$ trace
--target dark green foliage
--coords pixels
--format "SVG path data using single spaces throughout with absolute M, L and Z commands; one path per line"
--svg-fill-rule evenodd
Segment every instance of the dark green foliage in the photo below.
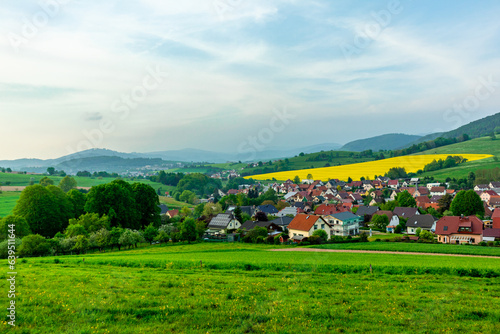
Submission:
M 327 232 L 321 229 L 320 229 L 313 232 L 312 236 L 314 236 L 320 239 L 320 242 L 318 243 L 324 243 L 328 240 L 328 236 Z
M 161 210 L 159 207 L 160 202 L 158 196 L 153 188 L 149 185 L 142 183 L 133 183 L 132 186 L 132 191 L 134 198 L 140 222 L 140 228 L 144 228 L 150 224 L 154 224 L 155 226 L 159 226 L 161 220 L 160 215 Z
M 110 183 L 100 185 L 92 187 L 90 191 L 87 195 L 87 201 L 85 205 L 85 211 L 91 213 L 89 212 L 97 213 L 101 216 L 108 215 L 112 227 L 119 226 L 126 228 L 130 228 L 137 229 L 141 227 L 141 215 L 138 211 L 132 186 L 128 183 L 122 180 L 115 180 Z
M 444 160 L 440 159 L 436 161 L 437 160 L 433 160 L 430 164 L 425 165 L 423 170 L 424 172 L 428 172 L 438 170 L 445 168 L 449 168 L 457 166 L 459 164 L 463 163 L 467 161 L 467 159 L 465 159 L 461 156 L 449 156 Z
M 191 241 L 196 241 L 198 236 L 196 226 L 196 221 L 192 218 L 187 218 L 178 225 L 179 231 L 178 235 L 180 241 L 188 241 L 188 243 L 193 242 Z
M 38 234 L 34 234 L 26 236 L 22 239 L 22 243 L 19 249 L 19 256 L 41 256 L 48 255 L 50 251 L 49 243 L 47 241 L 44 237 Z
M 39 185 L 28 186 L 22 193 L 14 210 L 14 214 L 25 218 L 29 225 L 32 233 L 40 234 L 46 237 L 53 237 L 56 233 L 64 230 L 68 224 L 69 219 L 73 217 L 73 206 L 63 191 L 55 186 L 48 186 L 46 187 Z
M 221 181 L 217 179 L 211 178 L 203 174 L 197 173 L 193 173 L 184 176 L 177 185 L 175 192 L 179 194 L 186 190 L 190 190 L 200 196 L 208 195 L 214 193 L 217 189 L 221 189 L 222 185 Z
M 454 215 L 456 216 L 465 215 L 463 216 L 475 215 L 481 217 L 484 215 L 484 207 L 480 197 L 474 190 L 463 190 L 458 192 L 451 204 L 450 208 Z
M 259 241 L 257 240 L 259 237 L 263 238 L 267 238 L 268 234 L 267 229 L 263 227 L 257 226 L 252 229 L 253 230 L 248 231 L 246 235 L 245 234 L 245 239 L 250 239 L 248 240 L 254 243 L 256 243 Z
M 396 197 L 396 201 L 400 207 L 416 207 L 416 201 L 411 194 L 407 191 L 402 191 L 404 192 L 400 192 Z
M 445 195 L 441 197 L 438 201 L 439 208 L 438 211 L 441 214 L 450 209 L 450 205 L 451 205 L 453 199 L 451 195 L 449 194 L 445 194 Z
M 66 194 L 73 207 L 73 216 L 75 217 L 79 217 L 85 213 L 85 209 L 84 211 L 86 200 L 86 195 L 83 193 L 75 189 L 72 189 Z
M 371 221 L 371 226 L 378 229 L 385 229 L 388 224 L 389 224 L 389 220 L 386 214 L 380 215 L 374 214 Z
M 179 182 L 185 175 L 184 173 L 166 173 L 165 171 L 161 171 L 158 175 L 150 177 L 150 181 L 161 183 L 165 185 L 173 186 L 177 186 Z
M 153 224 L 149 224 L 144 231 L 143 235 L 145 240 L 150 243 L 155 239 L 158 234 L 158 230 Z

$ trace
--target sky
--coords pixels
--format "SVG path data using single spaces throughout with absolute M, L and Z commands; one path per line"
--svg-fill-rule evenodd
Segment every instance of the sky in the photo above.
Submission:
M 230 0 L 144 0 L 138 1 L 42 0 L 2 2 L 0 14 L 0 160 L 24 158 L 55 158 L 90 148 L 105 148 L 123 152 L 148 152 L 189 148 L 235 153 L 327 143 L 341 143 L 388 133 L 425 134 L 450 130 L 500 111 L 500 1 L 437 1 Z

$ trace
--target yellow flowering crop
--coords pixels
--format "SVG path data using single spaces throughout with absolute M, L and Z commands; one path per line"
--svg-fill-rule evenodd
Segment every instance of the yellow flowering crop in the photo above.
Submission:
M 435 154 L 431 155 L 414 155 L 404 156 L 380 160 L 347 165 L 319 168 L 288 171 L 248 176 L 247 178 L 252 178 L 258 180 L 275 179 L 285 181 L 283 180 L 292 179 L 297 175 L 302 179 L 306 179 L 307 175 L 311 173 L 315 180 L 327 181 L 330 179 L 337 179 L 346 181 L 350 177 L 354 180 L 358 180 L 362 177 L 368 177 L 371 179 L 376 175 L 383 175 L 394 167 L 404 167 L 408 173 L 417 171 L 434 160 L 445 159 L 449 156 L 461 156 L 469 161 L 473 161 L 492 157 L 492 155 L 482 154 Z

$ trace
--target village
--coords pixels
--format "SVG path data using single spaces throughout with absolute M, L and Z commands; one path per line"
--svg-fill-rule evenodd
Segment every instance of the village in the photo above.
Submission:
M 281 183 L 276 182 L 260 188 L 263 193 L 271 189 L 279 196 L 279 206 L 264 202 L 263 205 L 243 206 L 230 205 L 224 213 L 220 213 L 211 219 L 207 227 L 206 239 L 228 237 L 232 240 L 235 233 L 244 235 L 257 227 L 267 229 L 268 240 L 278 239 L 280 243 L 308 244 L 319 235 L 323 236 L 322 242 L 346 239 L 365 234 L 374 235 L 381 232 L 405 235 L 407 240 L 445 243 L 450 244 L 481 244 L 500 240 L 500 182 L 478 185 L 471 189 L 481 201 L 481 214 L 474 215 L 465 208 L 455 207 L 455 212 L 467 212 L 456 216 L 450 207 L 458 192 L 454 189 L 449 189 L 446 183 L 421 183 L 418 178 L 402 180 L 392 180 L 386 177 L 379 177 L 375 180 L 352 181 L 348 183 L 334 179 L 327 182 L 307 179 L 295 184 L 291 179 Z M 219 190 L 219 196 L 246 194 L 260 186 L 242 185 L 237 189 L 231 189 L 225 193 Z M 244 221 L 237 220 L 236 209 L 252 219 Z M 276 207 L 283 207 L 280 211 Z

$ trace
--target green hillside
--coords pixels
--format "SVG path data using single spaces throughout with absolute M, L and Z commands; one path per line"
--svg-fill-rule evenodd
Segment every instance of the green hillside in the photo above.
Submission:
M 0 194 L 0 217 L 4 217 L 8 215 L 12 214 L 12 211 L 16 204 L 18 199 L 19 199 L 21 192 L 3 192 L 1 193 Z
M 371 150 L 375 151 L 384 150 L 393 150 L 402 147 L 419 139 L 421 136 L 402 134 L 385 134 L 379 136 L 363 139 L 353 141 L 346 144 L 340 150 L 362 152 L 360 151 Z
M 481 153 L 494 155 L 495 157 L 485 159 L 472 162 L 463 163 L 456 167 L 424 173 L 420 175 L 421 177 L 432 176 L 438 180 L 443 181 L 448 177 L 457 179 L 466 177 L 471 171 L 475 172 L 479 169 L 487 169 L 500 168 L 500 142 L 500 138 L 493 140 L 489 137 L 482 137 L 463 142 L 441 147 L 418 153 L 418 155 L 425 154 L 445 154 L 456 155 L 469 153 L 474 154 L 481 154 Z

